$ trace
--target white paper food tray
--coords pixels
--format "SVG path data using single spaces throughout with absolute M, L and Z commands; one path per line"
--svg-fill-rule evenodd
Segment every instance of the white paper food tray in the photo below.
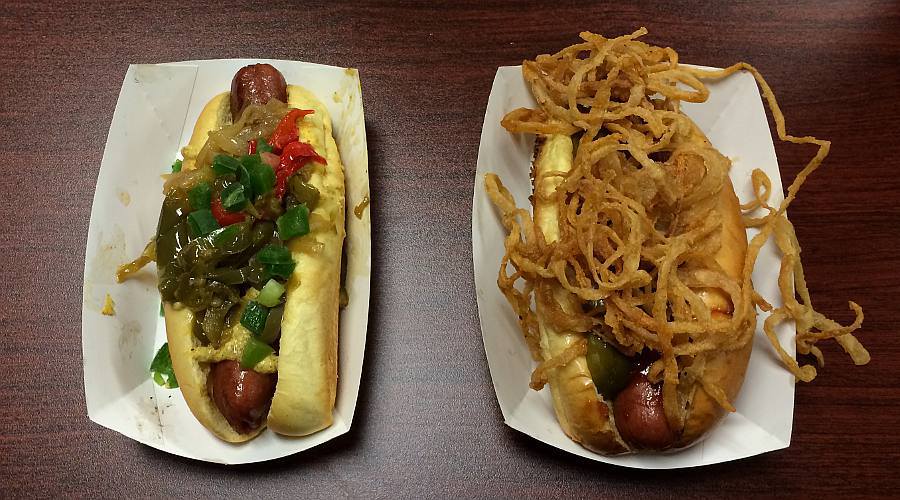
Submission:
M 484 120 L 475 179 L 472 220 L 473 263 L 481 329 L 492 380 L 506 425 L 552 446 L 586 458 L 627 467 L 654 469 L 690 467 L 734 460 L 787 447 L 790 441 L 793 414 L 794 376 L 780 364 L 761 329 L 765 314 L 760 315 L 752 353 L 742 391 L 734 404 L 738 412 L 727 415 L 705 440 L 690 448 L 673 453 L 603 456 L 587 450 L 569 439 L 557 423 L 548 386 L 538 393 L 530 389 L 528 383 L 534 364 L 517 323 L 517 318 L 496 283 L 504 245 L 505 230 L 485 191 L 483 178 L 488 171 L 498 174 L 520 207 L 528 207 L 531 190 L 529 174 L 535 136 L 508 133 L 499 123 L 506 113 L 520 107 L 536 107 L 535 102 L 521 74 L 521 67 L 499 67 L 495 77 Z M 707 82 L 711 94 L 707 102 L 698 104 L 684 103 L 682 108 L 698 125 L 717 149 L 732 160 L 731 178 L 739 198 L 746 202 L 752 195 L 750 176 L 754 168 L 762 168 L 772 181 L 772 203 L 777 205 L 783 198 L 778 165 L 762 101 L 752 74 L 738 73 L 723 80 Z M 753 275 L 754 287 L 775 306 L 781 305 L 777 284 L 779 253 L 771 240 L 760 252 Z M 777 332 L 785 349 L 794 356 L 794 325 L 785 322 Z M 748 230 L 748 239 L 756 234 L 757 230 Z
M 352 211 L 369 192 L 366 135 L 359 77 L 357 70 L 294 61 L 230 59 L 129 66 L 113 116 L 94 195 L 85 259 L 82 319 L 82 338 L 85 392 L 88 414 L 93 421 L 160 450 L 193 459 L 230 464 L 258 462 L 296 453 L 332 439 L 349 431 L 357 400 L 367 331 L 371 260 L 370 212 L 367 208 L 359 220 Z M 195 122 L 205 104 L 214 96 L 230 89 L 231 77 L 244 65 L 266 61 L 280 70 L 289 84 L 301 85 L 312 91 L 328 109 L 346 175 L 347 231 L 347 290 L 350 301 L 340 314 L 339 377 L 333 426 L 312 435 L 298 438 L 282 437 L 268 430 L 250 442 L 234 445 L 219 440 L 198 423 L 188 409 L 179 391 L 158 387 L 149 377 L 148 368 L 157 348 L 165 342 L 164 320 L 159 315 L 160 299 L 156 286 L 156 268 L 152 265 L 124 284 L 115 283 L 115 267 L 138 256 L 155 231 L 163 196 L 161 175 L 168 172 L 181 147 L 188 142 Z M 100 311 L 107 293 L 115 302 L 115 316 L 103 316 Z

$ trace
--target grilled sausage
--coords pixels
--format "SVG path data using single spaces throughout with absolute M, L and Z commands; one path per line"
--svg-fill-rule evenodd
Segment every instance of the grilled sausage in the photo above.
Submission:
M 265 105 L 271 98 L 275 98 L 283 102 L 287 102 L 287 89 L 286 82 L 282 74 L 275 68 L 268 64 L 255 64 L 243 67 L 235 75 L 232 82 L 230 99 L 232 116 L 235 121 L 239 118 L 245 107 L 251 104 Z
M 662 449 L 670 447 L 675 441 L 676 435 L 669 427 L 663 405 L 659 384 L 652 384 L 645 374 L 639 372 L 634 374 L 626 386 L 616 397 L 613 404 L 613 411 L 617 430 L 622 438 L 629 444 L 637 448 Z
M 252 370 L 243 370 L 237 361 L 227 360 L 213 364 L 208 377 L 208 392 L 219 410 L 234 430 L 241 433 L 249 433 L 261 426 L 268 412 L 274 392 L 276 383 L 276 376 L 272 374 L 261 374 Z

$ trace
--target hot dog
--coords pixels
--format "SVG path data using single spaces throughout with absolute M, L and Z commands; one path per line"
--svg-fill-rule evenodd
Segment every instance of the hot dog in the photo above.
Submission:
M 811 364 L 801 366 L 782 346 L 773 328 L 787 319 L 795 320 L 797 353 L 814 355 L 821 366 L 824 354 L 813 344 L 833 337 L 858 366 L 869 362 L 870 354 L 852 334 L 865 319 L 860 305 L 849 303 L 857 318 L 845 327 L 812 308 L 801 263 L 799 241 L 784 213 L 807 177 L 823 163 L 831 142 L 809 136 L 788 135 L 775 95 L 758 70 L 743 61 L 718 71 L 680 65 L 676 51 L 636 40 L 648 32 L 644 28 L 612 40 L 590 32 L 581 33 L 582 42 L 523 63 L 523 76 L 540 108 L 521 108 L 508 113 L 501 123 L 510 132 L 536 134 L 532 173 L 532 213 L 520 208 L 495 174 L 486 175 L 486 190 L 508 231 L 497 283 L 517 315 L 525 340 L 537 364 L 530 385 L 538 391 L 548 382 L 557 419 L 567 435 L 587 448 L 603 454 L 680 449 L 700 441 L 729 410 L 743 383 L 756 327 L 756 307 L 771 313 L 761 327 L 785 368 L 802 381 L 812 381 L 818 372 Z M 779 140 L 816 146 L 818 151 L 799 173 L 779 206 L 770 205 L 771 182 L 761 169 L 752 173 L 753 200 L 739 206 L 729 175 L 730 163 L 681 110 L 681 102 L 703 103 L 710 93 L 701 79 L 722 79 L 744 69 L 754 77 L 773 115 Z M 761 248 L 771 236 L 782 255 L 778 284 L 783 306 L 774 307 L 754 290 L 751 276 Z M 748 243 L 745 228 L 759 229 Z
M 544 300 L 537 300 L 537 312 L 541 335 L 541 353 L 544 360 L 552 359 L 589 335 L 587 351 L 550 375 L 549 382 L 558 419 L 567 435 L 587 448 L 603 453 L 615 453 L 633 450 L 662 450 L 686 446 L 704 434 L 725 412 L 699 383 L 691 390 L 682 424 L 670 424 L 663 406 L 660 382 L 652 383 L 648 377 L 647 355 L 655 359 L 658 354 L 649 348 L 640 355 L 627 356 L 621 353 L 605 324 L 588 333 L 562 330 L 554 326 Z M 553 135 L 538 141 L 534 171 L 534 218 L 549 244 L 559 240 L 557 199 L 555 193 L 561 180 L 556 174 L 571 171 L 574 157 L 571 138 L 563 135 Z M 716 237 L 722 242 L 714 257 L 715 261 L 730 278 L 739 281 L 747 245 L 737 199 L 730 182 L 726 180 L 718 193 L 715 211 L 723 221 Z M 753 342 L 744 341 L 741 348 L 720 352 L 707 352 L 694 362 L 706 365 L 702 375 L 723 389 L 729 401 L 733 400 L 740 388 Z M 689 183 L 686 177 L 704 168 L 703 157 L 675 148 L 662 168 L 677 183 Z M 715 289 L 698 289 L 698 295 L 715 317 L 726 322 L 733 307 L 725 294 Z M 601 342 L 605 344 L 605 350 L 616 351 L 606 355 L 624 359 L 630 365 L 627 371 L 610 375 L 596 353 Z M 552 286 L 552 295 L 565 308 L 584 308 L 578 297 L 557 284 Z M 685 151 L 695 147 L 713 149 L 695 126 L 686 140 Z M 598 390 L 598 385 L 607 384 L 615 377 L 626 380 L 611 390 Z
M 336 393 L 338 321 L 341 255 L 344 236 L 344 173 L 325 106 L 305 88 L 287 84 L 281 72 L 266 63 L 242 67 L 233 78 L 230 91 L 216 96 L 202 109 L 188 144 L 182 150 L 181 170 L 165 180 L 165 197 L 154 242 L 171 362 L 185 401 L 199 422 L 221 439 L 231 442 L 246 442 L 267 428 L 284 435 L 306 435 L 330 426 Z
M 706 89 L 688 73 L 679 70 L 671 52 L 634 41 L 642 32 L 612 40 L 583 32 L 585 42 L 523 63 L 523 75 L 540 108 L 512 110 L 502 122 L 505 129 L 536 135 L 532 177 L 532 213 L 519 209 L 496 175 L 487 174 L 486 190 L 501 213 L 509 233 L 497 283 L 514 308 L 537 365 L 530 386 L 537 390 L 549 383 L 552 403 L 562 431 L 586 448 L 604 454 L 685 448 L 701 439 L 725 414 L 740 389 L 751 351 L 755 320 L 752 285 L 745 267 L 748 247 L 740 206 L 729 178 L 730 160 L 717 152 L 696 125 L 679 110 L 679 100 L 704 101 Z

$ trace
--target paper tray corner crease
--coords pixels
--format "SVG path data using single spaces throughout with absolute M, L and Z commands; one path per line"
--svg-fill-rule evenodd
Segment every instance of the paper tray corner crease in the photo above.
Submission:
M 300 452 L 346 433 L 350 428 L 358 396 L 367 329 L 371 262 L 370 210 L 365 210 L 360 220 L 351 211 L 369 192 L 368 159 L 360 80 L 357 70 L 293 61 L 229 59 L 129 66 L 115 108 L 94 195 L 85 259 L 82 317 L 82 343 L 87 410 L 91 420 L 159 450 L 194 459 L 229 464 L 264 461 Z M 234 446 L 219 440 L 198 423 L 189 411 L 179 391 L 158 387 L 149 377 L 148 366 L 157 349 L 165 340 L 165 325 L 159 314 L 160 301 L 153 264 L 125 284 L 115 284 L 115 267 L 138 256 L 155 231 L 162 199 L 162 177 L 192 133 L 194 123 L 208 99 L 229 89 L 232 77 L 239 68 L 257 62 L 269 62 L 280 70 L 288 83 L 301 85 L 311 90 L 330 111 L 335 137 L 345 169 L 347 218 L 346 247 L 348 254 L 346 287 L 351 301 L 340 313 L 338 384 L 333 426 L 307 437 L 289 438 L 267 431 L 250 442 Z M 99 312 L 108 293 L 115 303 L 115 316 L 104 316 Z
M 527 207 L 531 189 L 529 173 L 534 141 L 533 136 L 509 133 L 499 125 L 504 114 L 519 107 L 533 107 L 535 103 L 521 75 L 521 66 L 498 68 L 489 98 L 480 143 L 473 199 L 472 227 L 473 261 L 478 308 L 483 340 L 492 379 L 500 407 L 507 425 L 549 445 L 592 460 L 633 468 L 662 469 L 700 466 L 739 459 L 787 447 L 790 441 L 793 414 L 794 378 L 775 357 L 761 329 L 763 317 L 759 319 L 752 353 L 742 391 L 734 404 L 738 411 L 727 415 L 705 440 L 692 447 L 674 453 L 603 456 L 583 448 L 568 438 L 557 423 L 547 386 L 539 393 L 528 388 L 533 363 L 513 312 L 496 284 L 506 231 L 485 192 L 484 177 L 487 172 L 497 173 L 521 207 Z M 733 161 L 731 176 L 738 198 L 745 201 L 752 197 L 750 174 L 754 168 L 762 168 L 772 181 L 772 202 L 779 203 L 783 192 L 773 143 L 760 94 L 752 75 L 739 73 L 723 80 L 707 82 L 711 95 L 704 104 L 683 103 L 683 111 L 693 119 L 717 149 Z M 777 284 L 779 257 L 775 246 L 770 240 L 760 252 L 753 275 L 754 288 L 777 307 L 781 305 Z M 777 332 L 785 349 L 794 356 L 793 326 L 785 323 Z M 749 237 L 757 230 L 748 230 Z

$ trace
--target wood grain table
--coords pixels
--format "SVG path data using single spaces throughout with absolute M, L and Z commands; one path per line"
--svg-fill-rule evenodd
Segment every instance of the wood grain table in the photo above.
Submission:
M 157 497 L 464 497 L 757 496 L 828 497 L 897 495 L 900 484 L 900 344 L 896 331 L 900 287 L 900 3 L 885 1 L 731 2 L 508 2 L 420 2 L 256 4 L 249 2 L 5 2 L 0 5 L 0 208 L 0 332 L 0 361 L 5 377 L 0 387 L 0 496 Z M 471 263 L 470 214 L 478 141 L 495 68 L 572 44 L 581 29 L 616 35 L 648 27 L 648 41 L 677 48 L 684 62 L 721 66 L 744 59 L 762 70 L 779 96 L 790 130 L 833 140 L 826 166 L 808 182 L 790 212 L 803 246 L 807 275 L 817 308 L 841 321 L 849 320 L 848 298 L 863 304 L 867 317 L 860 337 L 873 355 L 870 365 L 855 368 L 833 343 L 825 346 L 827 365 L 814 382 L 797 386 L 792 447 L 745 460 L 697 469 L 649 472 L 608 466 L 565 454 L 504 426 L 489 377 L 478 324 Z M 351 433 L 308 452 L 257 465 L 228 467 L 182 459 L 145 446 L 88 421 L 83 393 L 80 319 L 84 252 L 94 186 L 114 106 L 128 64 L 231 57 L 294 59 L 359 68 L 366 109 L 372 193 L 373 291 L 363 383 Z M 790 182 L 813 149 L 776 145 L 785 182 Z

